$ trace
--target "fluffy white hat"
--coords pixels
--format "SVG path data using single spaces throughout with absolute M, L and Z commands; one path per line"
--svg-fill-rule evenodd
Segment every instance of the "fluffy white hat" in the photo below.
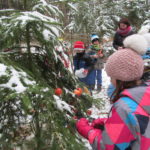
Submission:
M 146 40 L 148 44 L 148 49 L 150 46 L 150 33 L 145 33 L 147 34 L 142 34 L 142 35 Z
M 148 25 L 146 26 L 142 26 L 140 30 L 139 29 L 138 34 L 144 34 L 149 32 L 150 28 L 150 26 Z
M 145 38 L 141 35 L 137 34 L 133 34 L 133 35 L 127 37 L 123 42 L 124 46 L 127 48 L 133 49 L 134 51 L 141 55 L 145 54 L 148 47 L 148 43 Z

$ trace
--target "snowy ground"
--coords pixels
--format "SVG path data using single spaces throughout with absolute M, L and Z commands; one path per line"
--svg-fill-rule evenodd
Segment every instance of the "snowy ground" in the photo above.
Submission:
M 96 103 L 95 101 L 91 109 L 92 110 L 92 114 L 91 117 L 94 118 L 102 117 L 106 117 L 108 112 L 109 112 L 110 108 L 109 98 L 108 98 L 107 94 L 107 90 L 110 83 L 110 78 L 109 78 L 104 70 L 102 70 L 102 88 L 101 92 L 98 93 L 94 92 L 93 91 L 93 96 L 96 101 Z
M 103 69 L 102 74 L 102 89 L 100 93 L 93 92 L 93 96 L 96 102 L 94 102 L 93 106 L 89 109 L 93 112 L 92 113 L 91 117 L 94 118 L 102 118 L 107 117 L 108 114 L 107 114 L 109 111 L 111 107 L 110 102 L 109 104 L 109 99 L 107 95 L 107 90 L 108 86 L 110 83 L 110 79 L 107 75 L 105 71 Z M 87 150 L 92 150 L 91 146 L 90 145 L 87 140 L 83 139 L 84 143 L 85 141 L 85 145 L 87 148 Z

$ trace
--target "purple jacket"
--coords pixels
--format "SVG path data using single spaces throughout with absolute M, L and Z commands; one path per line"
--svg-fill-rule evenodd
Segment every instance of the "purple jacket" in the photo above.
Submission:
M 121 98 L 116 102 L 113 105 L 111 112 L 110 117 L 104 121 L 104 130 L 102 130 L 92 127 L 89 122 L 85 119 L 82 119 L 77 122 L 76 126 L 79 133 L 89 140 L 90 143 L 93 148 L 93 150 L 150 150 L 150 86 L 142 85 L 144 86 L 139 86 L 137 87 L 124 90 L 121 94 Z

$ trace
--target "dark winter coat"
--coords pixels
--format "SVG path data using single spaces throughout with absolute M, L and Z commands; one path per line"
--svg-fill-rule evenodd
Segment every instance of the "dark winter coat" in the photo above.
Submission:
M 85 57 L 90 61 L 88 61 L 90 66 L 93 66 L 93 69 L 99 70 L 103 69 L 104 65 L 105 59 L 104 57 L 100 58 L 93 58 L 90 56 L 98 54 L 93 50 L 89 50 L 88 52 L 87 50 Z
M 124 35 L 122 35 L 117 32 L 115 34 L 113 42 L 113 46 L 117 51 L 118 49 L 118 47 L 123 47 L 123 42 L 126 37 L 131 35 L 135 33 L 132 29 L 128 34 Z
M 74 66 L 74 71 L 78 70 L 82 68 L 87 69 L 92 65 L 94 64 L 90 61 L 93 61 L 88 57 L 86 57 L 85 53 L 78 53 L 74 56 L 73 60 Z M 87 85 L 95 85 L 95 82 L 96 70 L 92 69 L 85 78 L 80 78 L 79 80 Z
M 86 62 L 84 58 L 85 53 L 77 53 L 73 58 L 74 67 L 74 71 L 78 70 L 82 68 L 85 68 L 86 70 L 87 66 Z

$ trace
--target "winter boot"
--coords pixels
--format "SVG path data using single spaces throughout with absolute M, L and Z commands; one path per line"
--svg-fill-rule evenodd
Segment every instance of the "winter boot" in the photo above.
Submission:
M 101 91 L 102 87 L 101 85 L 97 85 L 97 92 L 99 93 Z
M 89 85 L 88 87 L 90 91 L 94 90 L 95 89 L 95 85 Z

